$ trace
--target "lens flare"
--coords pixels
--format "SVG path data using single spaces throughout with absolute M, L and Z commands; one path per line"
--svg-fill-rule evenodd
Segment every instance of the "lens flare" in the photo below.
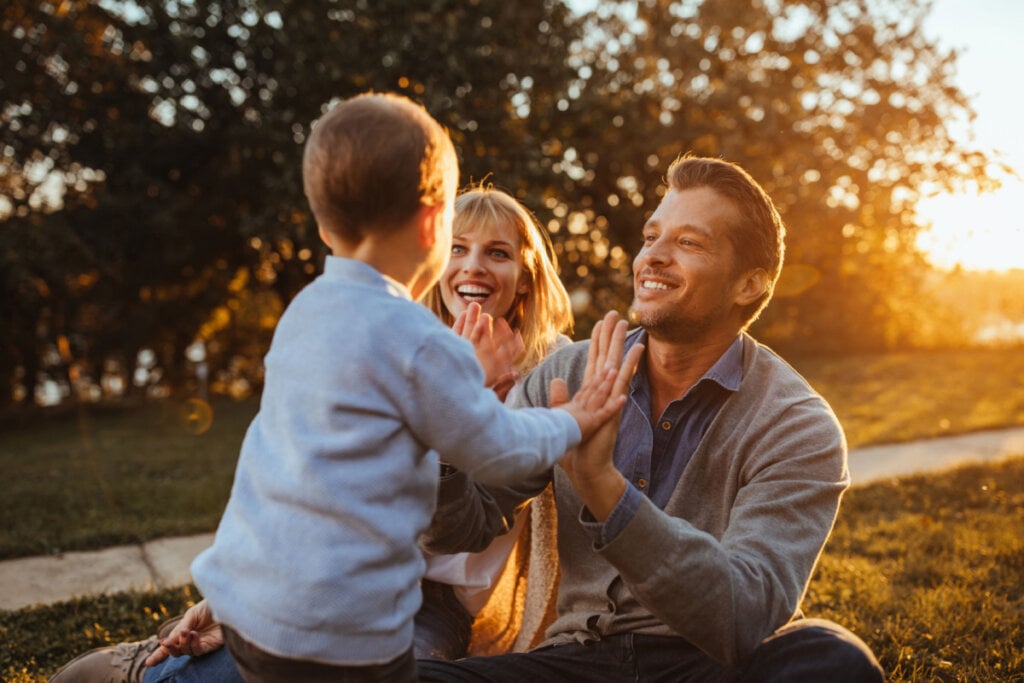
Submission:
M 204 400 L 197 398 L 188 398 L 183 405 L 180 414 L 180 419 L 185 430 L 191 434 L 196 435 L 200 435 L 209 430 L 212 425 L 214 416 L 212 407 Z

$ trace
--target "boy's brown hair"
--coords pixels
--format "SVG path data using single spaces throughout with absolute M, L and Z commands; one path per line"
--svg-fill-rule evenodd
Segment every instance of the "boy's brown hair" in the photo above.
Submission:
M 318 226 L 350 244 L 357 244 L 370 232 L 387 232 L 403 225 L 423 206 L 441 205 L 453 193 L 458 181 L 457 158 L 449 135 L 423 107 L 400 95 L 380 93 L 367 93 L 339 102 L 315 123 L 304 149 L 303 166 L 304 191 Z

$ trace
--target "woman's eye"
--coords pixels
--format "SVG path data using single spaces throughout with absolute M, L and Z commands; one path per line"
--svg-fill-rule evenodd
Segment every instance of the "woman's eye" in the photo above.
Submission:
M 458 245 L 453 245 L 451 253 L 454 254 L 461 254 L 465 253 L 466 250 L 464 246 Z
M 511 259 L 511 254 L 507 251 L 499 249 L 495 249 L 490 252 L 492 256 L 497 258 L 504 259 Z

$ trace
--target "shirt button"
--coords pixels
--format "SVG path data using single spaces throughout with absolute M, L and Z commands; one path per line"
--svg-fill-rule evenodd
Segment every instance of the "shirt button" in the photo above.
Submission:
M 666 420 L 661 422 L 661 425 L 660 425 L 662 429 L 667 431 L 667 430 L 671 429 L 672 425 L 670 421 Z
M 637 483 L 638 488 L 643 489 L 645 489 L 647 485 L 647 480 L 643 478 L 640 478 Z

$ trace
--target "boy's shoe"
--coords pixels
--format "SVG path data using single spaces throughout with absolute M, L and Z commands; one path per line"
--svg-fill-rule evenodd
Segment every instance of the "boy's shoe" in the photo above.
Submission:
M 160 646 L 156 636 L 152 636 L 146 640 L 94 649 L 75 658 L 61 668 L 49 679 L 50 683 L 141 683 L 145 669 L 145 659 Z

